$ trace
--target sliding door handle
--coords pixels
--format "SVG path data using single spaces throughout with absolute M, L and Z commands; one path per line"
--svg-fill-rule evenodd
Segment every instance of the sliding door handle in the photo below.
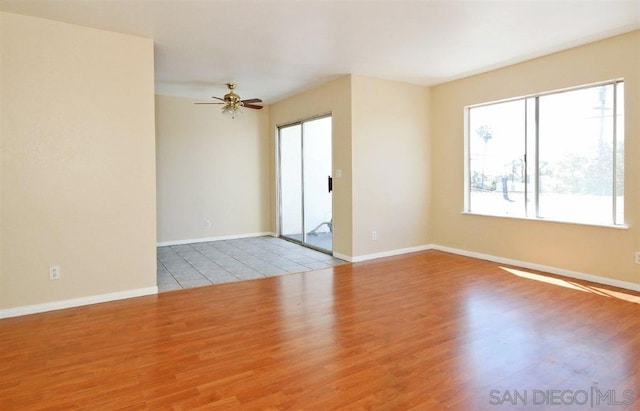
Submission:
M 333 180 L 331 176 L 328 176 L 328 192 L 331 193 L 333 189 Z

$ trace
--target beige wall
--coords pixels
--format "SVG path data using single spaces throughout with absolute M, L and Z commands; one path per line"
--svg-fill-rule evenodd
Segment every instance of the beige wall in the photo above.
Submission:
M 261 110 L 245 110 L 241 117 L 232 119 L 222 115 L 218 105 L 194 105 L 194 100 L 176 97 L 156 96 L 156 134 L 158 242 L 166 242 L 268 232 L 272 231 L 270 223 L 269 158 L 268 106 Z M 205 228 L 205 220 L 211 220 L 211 229 Z
M 0 309 L 155 287 L 155 242 L 276 231 L 276 126 L 327 113 L 333 114 L 333 170 L 342 169 L 342 177 L 334 180 L 334 251 L 345 256 L 358 257 L 430 243 L 639 283 L 640 267 L 633 263 L 633 251 L 640 249 L 640 154 L 640 33 L 635 32 L 469 78 L 429 88 L 353 75 L 347 75 L 276 103 L 261 112 L 248 111 L 240 122 L 213 115 L 211 106 L 193 106 L 188 99 L 157 96 L 157 153 L 154 140 L 153 45 L 151 40 L 0 12 Z M 463 215 L 463 111 L 469 105 L 621 77 L 626 79 L 626 216 L 629 230 L 469 215 Z M 55 282 L 48 279 L 48 267 L 59 263 L 63 277 Z M 159 231 L 156 237 L 156 183 Z M 208 218 L 213 224 L 208 231 L 203 222 Z M 378 241 L 371 240 L 372 231 L 377 231 Z
M 0 162 L 1 184 L 0 309 L 155 287 L 155 187 L 153 69 L 153 44 L 150 40 L 14 14 L 0 13 L 2 47 L 0 87 L 0 143 L 2 148 Z M 48 270 L 53 263 L 61 266 L 62 279 L 49 281 Z
M 334 178 L 334 252 L 340 255 L 355 258 L 428 244 L 429 170 L 429 90 L 421 86 L 354 75 L 348 75 L 272 105 L 271 120 L 273 135 L 271 152 L 275 154 L 276 126 L 331 112 L 333 116 L 333 170 L 342 169 L 342 178 Z M 272 204 L 276 204 L 276 179 L 274 173 L 272 191 Z M 276 170 L 275 155 L 272 156 L 272 170 Z M 372 241 L 372 231 L 376 231 L 378 239 Z M 380 104 L 381 97 L 387 103 Z
M 637 160 L 640 156 L 640 31 L 576 48 L 491 72 L 437 86 L 432 89 L 432 209 L 431 214 L 433 243 L 456 248 L 632 282 L 640 282 L 640 266 L 634 264 L 634 250 L 640 250 L 640 164 Z M 617 78 L 625 78 L 626 129 L 625 156 L 625 214 L 629 230 L 569 224 L 467 215 L 463 215 L 464 167 L 464 144 L 463 115 L 465 106 L 474 104 L 592 83 Z
M 354 75 L 352 79 L 352 132 L 353 176 L 353 253 L 355 257 L 413 247 L 429 245 L 428 214 L 430 186 L 429 89 L 421 86 Z M 376 231 L 377 240 L 372 240 L 372 231 Z
M 332 113 L 333 141 L 333 170 L 342 169 L 342 178 L 334 178 L 333 207 L 334 240 L 333 245 L 334 251 L 340 254 L 352 256 L 352 189 L 351 156 L 352 152 L 351 143 L 351 76 L 343 76 L 333 81 L 275 103 L 271 105 L 270 126 L 270 158 L 271 182 L 272 227 L 275 232 L 277 225 L 276 219 L 277 202 L 276 193 L 276 129 L 278 125 L 283 125 L 323 114 Z

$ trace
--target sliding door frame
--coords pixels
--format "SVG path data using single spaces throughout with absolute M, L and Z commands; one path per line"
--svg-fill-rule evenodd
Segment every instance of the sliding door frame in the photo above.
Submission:
M 276 216 L 277 236 L 288 241 L 299 244 L 317 251 L 333 255 L 333 250 L 329 250 L 318 247 L 311 244 L 306 241 L 306 222 L 305 215 L 304 162 L 304 123 L 325 118 L 332 117 L 332 112 L 322 114 L 308 117 L 293 122 L 276 125 L 276 188 L 277 214 Z M 301 192 L 302 240 L 297 240 L 294 238 L 283 235 L 282 222 L 283 205 L 282 198 L 281 152 L 281 130 L 285 128 L 297 126 L 300 125 L 301 151 Z M 331 162 L 333 163 L 333 126 L 331 132 L 332 149 Z M 333 169 L 333 164 L 331 164 L 331 169 Z M 333 199 L 331 208 L 333 209 Z

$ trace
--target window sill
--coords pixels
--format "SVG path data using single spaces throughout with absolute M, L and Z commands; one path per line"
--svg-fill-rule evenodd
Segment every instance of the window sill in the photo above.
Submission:
M 473 212 L 464 211 L 460 214 L 467 215 L 471 215 L 476 216 L 509 219 L 531 221 L 536 221 L 553 223 L 575 225 L 591 227 L 606 228 L 621 230 L 628 230 L 630 226 L 626 225 L 620 225 L 600 224 L 594 223 L 574 222 L 558 220 L 539 218 L 521 217 L 517 216 L 499 215 L 486 214 Z

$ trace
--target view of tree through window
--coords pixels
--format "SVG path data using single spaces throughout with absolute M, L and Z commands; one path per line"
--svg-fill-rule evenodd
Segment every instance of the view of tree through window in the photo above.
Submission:
M 468 108 L 468 174 L 466 211 L 474 213 L 519 217 L 542 218 L 549 220 L 598 224 L 624 224 L 624 82 L 614 81 L 609 83 L 567 91 L 557 92 Z

